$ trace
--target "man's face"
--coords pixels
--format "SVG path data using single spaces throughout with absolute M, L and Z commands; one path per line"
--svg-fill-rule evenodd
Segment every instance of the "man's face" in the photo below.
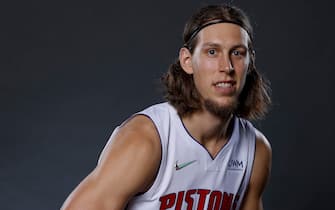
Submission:
M 195 85 L 200 94 L 202 103 L 204 104 L 209 102 L 221 109 L 233 109 L 237 107 L 238 97 L 244 87 L 249 61 L 248 43 L 249 37 L 247 32 L 238 25 L 229 23 L 218 23 L 206 27 L 199 32 L 197 39 L 197 44 L 190 58 L 191 63 L 188 73 L 193 74 Z

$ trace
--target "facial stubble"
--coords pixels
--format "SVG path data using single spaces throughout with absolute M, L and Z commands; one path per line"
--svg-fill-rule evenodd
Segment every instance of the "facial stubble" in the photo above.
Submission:
M 222 105 L 210 99 L 205 99 L 204 102 L 204 108 L 212 114 L 222 119 L 227 119 L 234 113 L 237 108 L 238 104 L 237 100 L 233 100 L 230 104 Z

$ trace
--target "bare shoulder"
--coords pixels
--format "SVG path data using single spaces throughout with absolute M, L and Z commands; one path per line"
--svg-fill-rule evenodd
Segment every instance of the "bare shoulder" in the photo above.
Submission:
M 116 132 L 109 141 L 101 155 L 99 162 L 104 161 L 116 150 L 115 147 L 120 147 L 117 149 L 126 150 L 130 150 L 134 149 L 136 153 L 142 153 L 142 155 L 146 155 L 151 154 L 147 152 L 157 151 L 160 147 L 159 135 L 157 131 L 155 126 L 150 118 L 144 115 L 137 115 L 130 119 L 121 126 L 120 126 Z
M 124 209 L 129 199 L 139 193 L 147 191 L 150 187 L 155 179 L 156 174 L 160 163 L 161 149 L 159 135 L 153 123 L 148 117 L 141 115 L 136 115 L 118 128 L 106 145 L 101 155 L 98 163 L 95 169 L 78 185 L 65 202 L 62 209 L 67 210 L 94 209 L 98 209 L 102 210 L 107 209 Z
M 271 145 L 269 141 L 265 136 L 263 133 L 256 129 L 255 128 L 256 138 L 256 155 L 263 155 L 267 157 L 268 155 L 271 159 L 272 151 Z M 258 154 L 259 153 L 261 154 Z
M 131 178 L 134 184 L 137 180 L 137 186 L 133 186 L 134 188 L 132 193 L 135 194 L 146 191 L 151 185 L 155 177 L 156 172 L 159 166 L 161 153 L 161 147 L 158 133 L 154 124 L 147 116 L 141 115 L 136 115 L 120 127 L 111 140 L 110 138 L 111 143 L 107 145 L 101 155 L 99 163 L 96 169 L 98 172 L 106 170 L 107 172 L 111 171 L 115 174 L 118 174 L 114 170 L 117 165 L 120 171 L 125 172 L 132 172 L 137 175 Z
M 256 148 L 255 155 L 252 172 L 249 184 L 242 204 L 241 209 L 242 210 L 256 209 L 263 210 L 262 196 L 270 175 L 271 167 L 272 150 L 269 142 L 265 136 L 261 132 L 256 129 Z
M 263 133 L 256 129 L 256 147 L 254 163 L 252 173 L 251 179 L 249 184 L 255 191 L 260 197 L 264 190 L 269 178 L 271 170 L 272 154 L 272 149 L 270 144 L 268 140 Z

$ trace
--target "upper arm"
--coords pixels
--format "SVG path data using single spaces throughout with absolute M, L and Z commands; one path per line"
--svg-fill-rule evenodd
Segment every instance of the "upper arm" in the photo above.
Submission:
M 272 152 L 270 144 L 264 135 L 260 132 L 256 130 L 256 146 L 255 157 L 254 161 L 253 168 L 250 180 L 242 205 L 241 210 L 263 210 L 262 199 L 262 194 L 265 188 L 267 183 L 270 176 L 271 166 Z
M 160 160 L 161 150 L 158 134 L 151 120 L 144 116 L 138 115 L 121 127 L 113 137 L 112 142 L 108 144 L 101 155 L 99 162 L 95 169 L 86 177 L 70 195 L 63 205 L 63 210 L 93 210 L 97 209 L 102 210 L 106 209 L 117 210 L 124 209 L 129 199 L 138 193 L 146 191 L 152 184 L 159 166 Z

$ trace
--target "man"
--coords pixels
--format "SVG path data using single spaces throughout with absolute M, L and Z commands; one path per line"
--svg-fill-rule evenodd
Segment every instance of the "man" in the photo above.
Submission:
M 255 68 L 255 54 L 253 48 L 252 29 L 248 19 L 240 9 L 225 5 L 215 5 L 201 8 L 187 23 L 184 30 L 184 46 L 180 49 L 179 58 L 169 69 L 162 79 L 166 87 L 166 97 L 168 102 L 152 106 L 133 116 L 115 130 L 103 151 L 96 167 L 79 185 L 71 194 L 63 205 L 62 210 L 115 210 L 128 209 L 145 210 L 168 209 L 216 209 L 231 210 L 229 209 L 258 210 L 262 209 L 262 194 L 270 174 L 271 162 L 271 149 L 267 139 L 246 120 L 263 117 L 270 102 L 267 90 L 267 85 Z

